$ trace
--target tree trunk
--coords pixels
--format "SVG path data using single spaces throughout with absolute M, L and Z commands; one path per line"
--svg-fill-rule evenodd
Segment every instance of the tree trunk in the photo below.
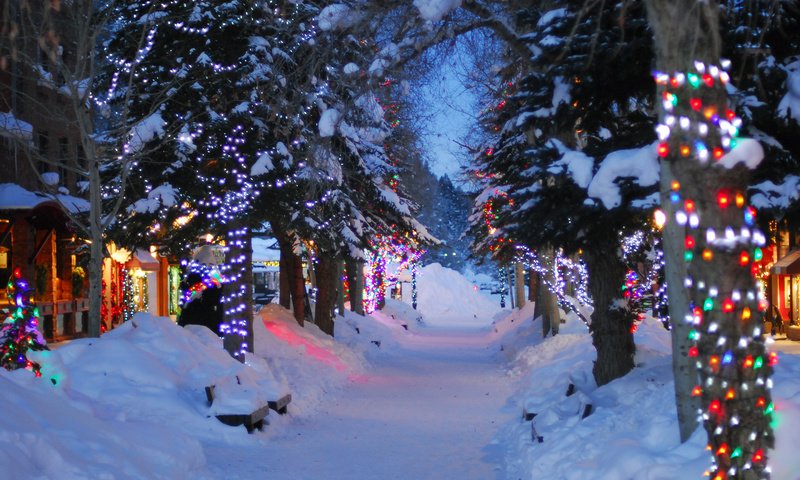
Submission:
M 242 251 L 244 265 L 243 276 L 242 280 L 245 288 L 245 295 L 243 301 L 245 308 L 243 314 L 246 321 L 246 334 L 243 340 L 246 342 L 245 349 L 250 353 L 254 352 L 254 327 L 253 322 L 257 320 L 254 314 L 253 301 L 254 287 L 253 264 L 252 259 L 253 255 L 252 240 L 252 232 L 248 228 L 243 239 Z
M 534 269 L 529 269 L 528 274 L 529 274 L 528 297 L 528 302 L 534 302 L 537 297 L 537 291 L 539 283 L 538 282 L 538 275 Z
M 104 241 L 102 223 L 102 209 L 101 182 L 98 162 L 91 162 L 90 167 L 90 188 L 89 192 L 90 210 L 89 226 L 91 239 L 89 266 L 89 302 L 88 337 L 99 337 L 101 332 L 102 285 L 103 251 Z
M 505 280 L 508 286 L 509 302 L 512 310 L 516 307 L 515 301 L 516 299 L 515 291 L 512 290 L 513 284 L 512 279 L 514 278 L 514 274 L 510 265 L 506 270 Z
M 248 328 L 252 328 L 252 299 L 250 300 L 251 310 L 248 317 L 246 297 L 253 287 L 246 284 L 246 266 L 244 262 L 245 239 L 250 235 L 248 229 L 241 227 L 241 223 L 234 221 L 227 225 L 225 263 L 222 269 L 222 274 L 226 280 L 223 286 L 222 308 L 224 313 L 222 330 L 224 334 L 223 347 L 236 359 L 244 363 L 246 353 L 251 345 L 247 345 Z
M 336 303 L 336 284 L 337 262 L 336 258 L 323 252 L 319 252 L 316 266 L 317 292 L 315 314 L 315 323 L 323 332 L 333 336 L 334 334 L 334 323 L 333 310 Z
M 337 258 L 336 265 L 336 278 L 335 282 L 336 288 L 336 306 L 340 314 L 344 315 L 345 310 L 344 281 L 344 268 L 343 261 Z
M 601 240 L 585 250 L 585 255 L 588 271 L 589 287 L 594 304 L 594 309 L 591 319 L 591 331 L 594 345 L 597 352 L 597 359 L 593 368 L 593 375 L 598 385 L 603 385 L 623 376 L 633 369 L 635 348 L 631 328 L 633 324 L 634 316 L 631 311 L 618 305 L 622 302 L 620 287 L 625 280 L 626 268 L 616 252 L 615 238 L 609 237 L 605 242 Z
M 692 395 L 692 390 L 696 383 L 697 373 L 694 359 L 689 357 L 689 350 L 694 342 L 688 337 L 693 325 L 684 320 L 689 312 L 689 300 L 687 291 L 683 284 L 687 274 L 686 265 L 683 259 L 683 250 L 686 228 L 670 221 L 669 226 L 662 231 L 662 245 L 665 257 L 669 259 L 665 264 L 665 280 L 667 284 L 667 296 L 672 338 L 672 368 L 674 377 L 676 405 L 681 442 L 687 441 L 698 425 L 697 412 L 700 407 L 699 397 Z M 661 170 L 661 186 L 662 208 L 667 218 L 674 219 L 677 208 L 668 200 L 673 179 L 670 162 L 663 162 Z
M 543 266 L 546 268 L 545 272 L 538 277 L 538 294 L 536 302 L 534 318 L 542 316 L 542 327 L 543 337 L 546 337 L 550 332 L 554 336 L 558 333 L 560 325 L 560 314 L 556 295 L 552 290 L 556 284 L 554 269 L 555 256 L 553 247 L 544 247 L 539 250 L 541 254 L 539 257 Z
M 525 291 L 524 272 L 523 266 L 521 262 L 517 262 L 515 265 L 515 275 L 516 297 L 516 302 L 517 306 L 521 309 L 525 305 L 526 301 Z
M 303 326 L 306 316 L 306 300 L 305 281 L 303 275 L 302 258 L 292 252 L 290 259 L 290 273 L 289 277 L 293 311 L 294 317 L 299 325 Z
M 385 304 L 386 286 L 385 284 L 386 264 L 384 260 L 380 259 L 376 264 L 377 265 L 375 274 L 376 278 L 376 283 L 378 286 L 378 292 L 376 292 L 377 298 L 376 306 L 376 310 L 380 310 L 384 308 Z
M 721 79 L 704 66 L 720 64 L 719 6 L 716 1 L 700 2 L 693 0 L 647 0 L 648 17 L 655 37 L 657 68 L 670 76 L 656 89 L 660 124 L 668 125 L 667 117 L 688 119 L 690 129 L 672 128 L 661 145 L 667 148 L 665 159 L 677 182 L 667 193 L 662 190 L 662 206 L 673 201 L 668 196 L 676 195 L 676 206 L 690 216 L 696 210 L 695 227 L 684 239 L 685 257 L 665 257 L 666 263 L 688 261 L 686 284 L 670 285 L 671 291 L 688 285 L 688 297 L 694 306 L 691 335 L 698 343 L 688 354 L 696 357 L 700 377 L 694 388 L 700 395 L 705 428 L 713 461 L 710 473 L 711 478 L 742 479 L 764 479 L 770 476 L 767 466 L 768 449 L 775 446 L 771 424 L 772 403 L 768 380 L 772 373 L 760 327 L 756 284 L 751 273 L 752 261 L 759 253 L 760 241 L 747 220 L 755 214 L 744 203 L 750 172 L 740 164 L 734 168 L 719 167 L 713 158 L 702 160 L 697 145 L 702 144 L 707 152 L 726 151 L 721 130 L 713 115 L 727 117 L 727 90 Z M 671 217 L 665 227 L 665 235 L 681 235 Z M 686 145 L 692 158 L 682 158 L 680 151 Z M 707 136 L 693 126 L 708 126 Z M 696 68 L 695 61 L 704 62 L 703 72 Z M 692 85 L 689 73 L 702 80 Z M 672 315 L 673 323 L 684 321 Z M 681 80 L 674 72 L 685 74 Z M 701 102 L 699 109 L 691 101 Z M 661 101 L 674 98 L 674 102 Z
M 290 309 L 291 303 L 290 278 L 291 264 L 291 252 L 287 252 L 286 250 L 279 240 L 280 253 L 279 268 L 279 304 L 286 309 Z
M 346 268 L 349 287 L 349 292 L 350 310 L 364 317 L 363 296 L 363 271 L 361 261 L 357 259 L 347 258 L 346 261 Z

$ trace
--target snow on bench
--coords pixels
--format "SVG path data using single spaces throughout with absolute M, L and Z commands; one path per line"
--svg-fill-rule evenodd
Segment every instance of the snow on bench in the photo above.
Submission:
M 292 394 L 285 394 L 276 400 L 272 400 L 268 401 L 268 407 L 276 412 L 281 415 L 288 413 L 288 405 L 292 399 Z
M 215 417 L 221 422 L 230 426 L 235 426 L 244 425 L 250 434 L 257 429 L 262 431 L 264 424 L 264 419 L 268 414 L 270 407 L 269 405 L 264 405 L 249 413 L 235 414 L 219 414 Z M 215 396 L 215 385 L 205 386 L 205 391 L 209 406 L 213 404 Z

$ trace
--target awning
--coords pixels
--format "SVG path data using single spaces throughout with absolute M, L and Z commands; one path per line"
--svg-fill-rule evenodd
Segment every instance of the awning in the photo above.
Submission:
M 800 250 L 794 250 L 775 263 L 771 269 L 771 273 L 789 275 L 800 275 Z
M 147 250 L 141 249 L 137 249 L 129 263 L 131 268 L 137 267 L 145 271 L 158 271 L 160 268 L 160 262 L 150 254 Z

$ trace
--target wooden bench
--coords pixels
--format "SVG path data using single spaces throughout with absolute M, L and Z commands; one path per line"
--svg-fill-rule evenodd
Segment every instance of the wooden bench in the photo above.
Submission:
M 291 394 L 287 394 L 273 401 L 268 401 L 268 407 L 276 412 L 281 415 L 288 413 L 288 404 L 291 402 L 292 398 Z
M 255 429 L 262 430 L 264 425 L 264 419 L 268 414 L 271 405 L 267 405 L 261 407 L 250 413 L 242 414 L 235 414 L 215 415 L 220 422 L 230 426 L 235 426 L 244 425 L 249 433 L 252 433 Z M 210 407 L 213 404 L 214 398 L 215 385 L 205 386 L 205 392 Z

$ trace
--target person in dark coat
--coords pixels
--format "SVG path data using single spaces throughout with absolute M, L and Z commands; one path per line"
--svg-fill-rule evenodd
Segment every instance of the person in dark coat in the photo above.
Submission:
M 221 303 L 221 299 L 222 291 L 221 287 L 213 286 L 215 287 L 207 287 L 197 296 L 184 305 L 178 317 L 178 325 L 183 326 L 191 324 L 205 326 L 216 334 L 221 336 L 219 327 L 223 320 L 223 311 Z M 181 285 L 182 290 L 186 291 L 190 286 L 201 282 L 200 275 L 192 274 L 187 277 L 185 284 Z
M 772 323 L 771 335 L 776 335 L 776 332 L 784 335 L 784 328 L 782 316 L 779 309 L 773 304 L 771 304 L 769 310 Z

